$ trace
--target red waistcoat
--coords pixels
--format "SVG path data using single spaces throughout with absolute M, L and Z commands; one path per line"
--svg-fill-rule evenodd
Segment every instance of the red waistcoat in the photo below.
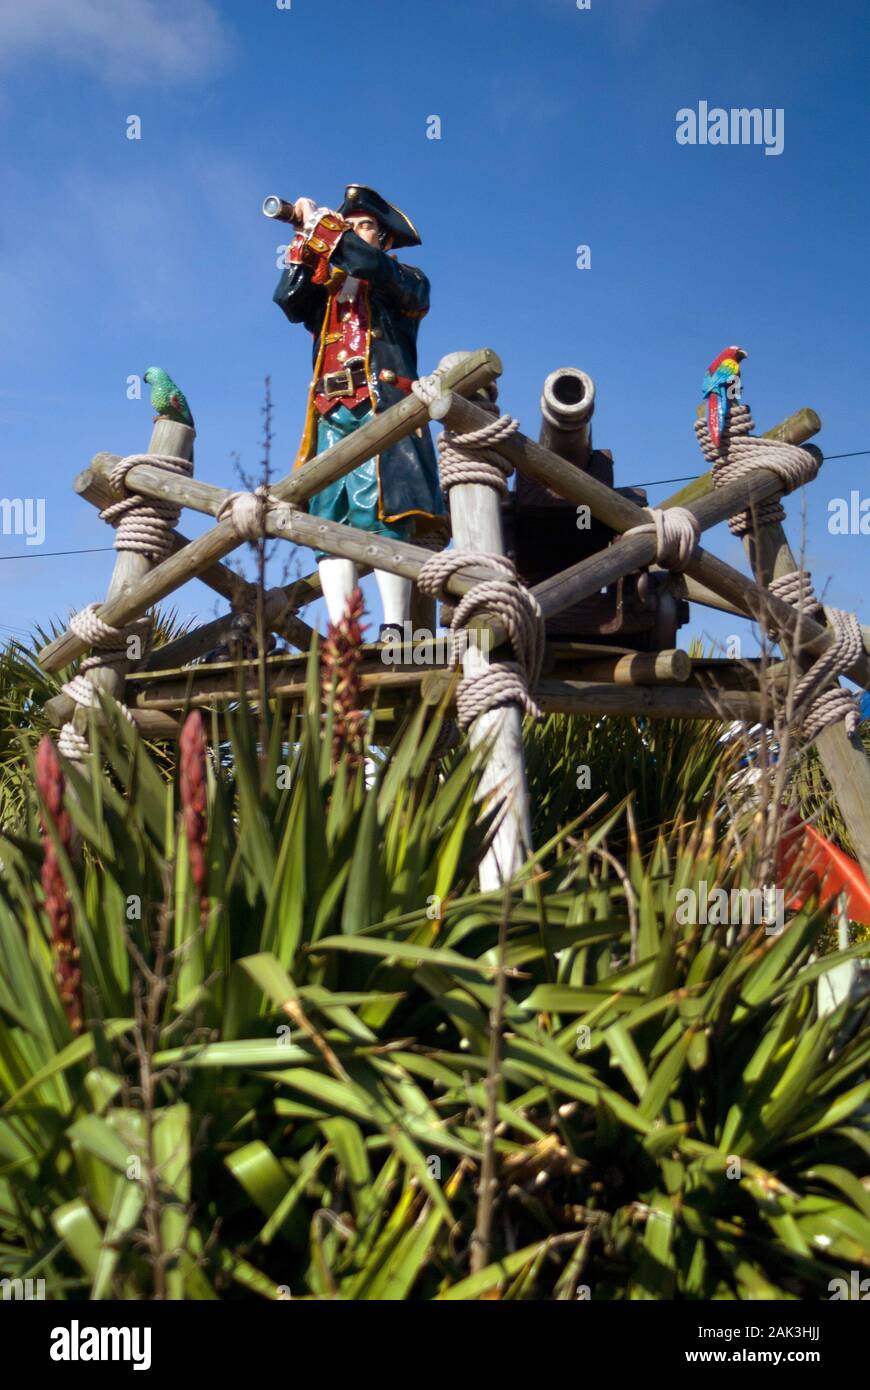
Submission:
M 340 285 L 330 297 L 327 310 L 320 375 L 324 376 L 340 370 L 349 362 L 360 359 L 368 371 L 370 343 L 370 315 L 367 283 L 360 280 L 357 294 L 352 301 L 339 302 Z M 368 398 L 370 394 L 369 386 L 365 381 L 350 395 L 329 398 L 317 393 L 314 398 L 316 410 L 323 416 L 340 404 L 352 408 Z

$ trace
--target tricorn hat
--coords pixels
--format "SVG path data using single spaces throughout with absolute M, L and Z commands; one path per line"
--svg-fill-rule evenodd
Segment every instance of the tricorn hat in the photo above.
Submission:
M 360 184 L 349 184 L 346 189 L 345 198 L 338 210 L 340 215 L 346 216 L 350 214 L 367 212 L 374 216 L 392 237 L 392 245 L 396 248 L 420 245 L 421 239 L 414 225 L 406 215 L 370 187 Z

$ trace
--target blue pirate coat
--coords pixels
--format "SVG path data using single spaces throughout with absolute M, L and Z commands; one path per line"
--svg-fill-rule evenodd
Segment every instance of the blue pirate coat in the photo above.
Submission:
M 329 328 L 335 321 L 336 298 L 347 275 L 359 278 L 365 299 L 361 316 L 364 328 L 364 354 L 368 391 L 374 412 L 385 409 L 404 399 L 408 390 L 381 377 L 383 373 L 410 381 L 417 377 L 417 337 L 419 323 L 429 309 L 430 284 L 421 270 L 399 263 L 395 257 L 367 243 L 350 229 L 342 230 L 333 246 L 323 240 L 316 243 L 324 252 L 320 259 L 291 261 L 304 239 L 297 237 L 273 298 L 292 323 L 302 323 L 313 336 L 313 376 L 309 390 L 304 431 L 296 463 L 297 468 L 315 453 L 318 413 L 315 401 L 315 386 L 329 362 Z M 445 514 L 433 444 L 427 425 L 378 455 L 379 519 L 392 522 L 405 517 L 436 518 Z

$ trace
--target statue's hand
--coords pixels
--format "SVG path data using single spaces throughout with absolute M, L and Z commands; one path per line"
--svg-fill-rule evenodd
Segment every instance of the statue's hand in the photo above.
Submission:
M 297 218 L 300 224 L 303 225 L 317 212 L 318 204 L 313 200 L 306 197 L 301 197 L 296 200 L 294 205 Z

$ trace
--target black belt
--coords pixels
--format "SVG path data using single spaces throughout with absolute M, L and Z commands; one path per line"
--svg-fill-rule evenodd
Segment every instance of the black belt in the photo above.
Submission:
M 364 363 L 359 363 L 324 375 L 315 382 L 315 394 L 330 399 L 334 399 L 353 396 L 359 388 L 369 385 Z

